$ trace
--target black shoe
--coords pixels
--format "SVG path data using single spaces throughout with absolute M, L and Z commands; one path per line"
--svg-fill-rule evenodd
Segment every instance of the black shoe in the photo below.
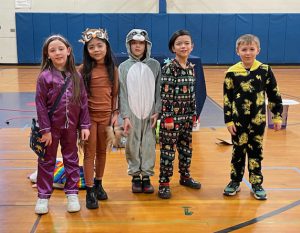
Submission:
M 100 206 L 98 206 L 98 201 L 96 196 L 95 189 L 94 187 L 86 187 L 86 192 L 87 190 L 86 197 L 86 208 L 91 209 L 96 209 Z
M 142 193 L 143 191 L 142 182 L 140 176 L 133 176 L 132 179 L 132 192 L 135 193 Z
M 192 178 L 191 177 L 185 178 L 187 177 L 181 177 L 180 179 L 180 183 L 181 185 L 189 187 L 195 189 L 200 189 L 201 187 L 201 186 L 200 182 L 196 181 Z
M 158 192 L 158 196 L 163 199 L 170 199 L 171 197 L 171 193 L 169 183 L 160 183 Z
M 102 184 L 102 180 L 96 180 L 95 178 L 94 183 L 95 181 L 95 187 L 96 195 L 98 200 L 107 200 L 108 198 L 107 194 L 103 188 Z
M 143 176 L 142 179 L 142 185 L 143 191 L 144 193 L 148 193 L 149 194 L 154 192 L 154 188 L 150 181 L 150 180 L 149 176 Z

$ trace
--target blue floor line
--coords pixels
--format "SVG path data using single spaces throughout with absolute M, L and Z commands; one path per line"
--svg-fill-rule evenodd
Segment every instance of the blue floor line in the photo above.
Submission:
M 300 191 L 300 188 L 265 188 L 266 191 Z
M 280 166 L 276 167 L 268 166 L 269 167 L 264 167 L 261 169 L 266 170 L 293 170 L 298 172 L 299 173 L 300 173 L 300 169 L 297 167 L 289 167 L 285 166 L 281 167 Z

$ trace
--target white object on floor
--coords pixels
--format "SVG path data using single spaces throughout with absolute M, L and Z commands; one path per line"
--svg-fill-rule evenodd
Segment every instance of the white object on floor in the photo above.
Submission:
M 287 125 L 288 113 L 288 109 L 290 105 L 295 105 L 299 104 L 299 102 L 291 99 L 282 99 L 283 110 L 282 115 L 282 122 L 281 129 L 286 129 Z M 272 118 L 273 118 L 273 114 L 269 108 L 267 108 L 267 116 L 268 128 L 274 129 L 274 124 Z M 268 102 L 266 99 L 266 103 L 268 107 Z
M 227 139 L 215 138 L 219 141 L 216 142 L 216 144 L 221 145 L 233 145 L 233 144 L 231 139 Z

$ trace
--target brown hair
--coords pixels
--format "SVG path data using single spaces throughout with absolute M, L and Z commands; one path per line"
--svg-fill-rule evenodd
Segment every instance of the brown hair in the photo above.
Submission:
M 258 37 L 254 35 L 250 34 L 245 34 L 241 36 L 237 39 L 236 44 L 236 51 L 240 45 L 243 44 L 252 44 L 254 42 L 257 46 L 259 50 L 260 48 L 260 41 Z
M 67 61 L 65 67 L 66 71 L 70 72 L 71 74 L 71 80 L 73 83 L 74 90 L 73 91 L 73 101 L 77 103 L 80 103 L 81 92 L 80 91 L 80 77 L 76 69 L 74 56 L 72 50 L 71 44 L 62 36 L 58 34 L 50 36 L 46 39 L 43 45 L 42 50 L 42 54 L 41 71 L 43 71 L 47 69 L 51 69 L 50 70 L 54 68 L 54 66 L 52 62 L 48 57 L 49 57 L 48 52 L 48 48 L 50 43 L 55 40 L 58 40 L 65 44 L 66 47 L 71 49 L 70 55 L 68 56 Z

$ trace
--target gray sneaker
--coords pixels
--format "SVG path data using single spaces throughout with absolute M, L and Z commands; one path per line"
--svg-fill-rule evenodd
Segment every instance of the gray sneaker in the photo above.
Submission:
M 240 182 L 232 181 L 225 187 L 223 194 L 227 196 L 233 196 L 237 194 L 238 191 L 239 193 L 240 189 Z
M 257 185 L 252 185 L 252 192 L 254 196 L 257 200 L 265 200 L 267 199 L 267 195 L 265 191 L 261 185 L 259 184 L 255 184 Z

